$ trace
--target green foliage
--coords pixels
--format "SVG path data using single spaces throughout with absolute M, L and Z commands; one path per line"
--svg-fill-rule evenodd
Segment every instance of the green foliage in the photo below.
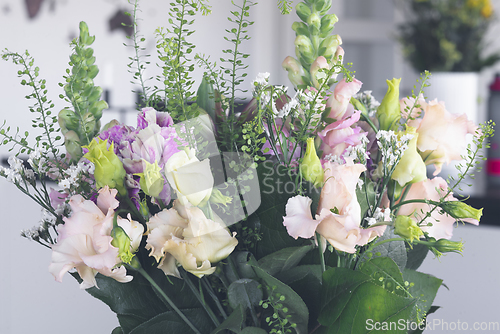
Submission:
M 459 72 L 478 71 L 497 62 L 500 58 L 499 52 L 484 58 L 483 52 L 486 46 L 485 38 L 487 30 L 494 21 L 493 9 L 490 1 L 450 0 L 400 0 L 406 19 L 399 27 L 399 40 L 403 47 L 404 54 L 416 70 L 421 72 L 425 70 L 434 71 L 455 71 Z
M 26 96 L 27 101 L 33 100 L 34 104 L 28 108 L 34 116 L 32 120 L 32 127 L 44 130 L 42 135 L 36 137 L 36 144 L 32 147 L 28 142 L 29 131 L 20 134 L 18 128 L 14 135 L 9 135 L 10 127 L 5 127 L 5 122 L 0 128 L 0 134 L 4 139 L 0 141 L 0 145 L 4 145 L 11 144 L 12 146 L 8 151 L 12 151 L 15 147 L 19 147 L 19 151 L 16 154 L 16 156 L 21 153 L 30 154 L 37 148 L 49 152 L 56 161 L 60 159 L 58 146 L 61 146 L 61 137 L 58 133 L 57 116 L 53 115 L 54 104 L 47 98 L 46 80 L 39 78 L 39 67 L 35 66 L 34 60 L 27 50 L 22 54 L 11 52 L 6 49 L 2 54 L 2 59 L 6 60 L 10 60 L 15 64 L 21 66 L 22 69 L 18 71 L 18 77 L 22 78 L 21 85 L 31 87 L 32 92 Z
M 78 161 L 82 154 L 81 146 L 88 145 L 93 138 L 100 132 L 100 119 L 102 116 L 103 109 L 108 108 L 107 102 L 101 100 L 102 88 L 98 86 L 94 86 L 93 80 L 97 75 L 99 70 L 95 62 L 94 51 L 90 46 L 95 41 L 95 36 L 90 36 L 87 24 L 83 20 L 80 24 L 80 35 L 72 41 L 73 53 L 70 57 L 70 63 L 71 69 L 66 70 L 67 76 L 64 76 L 66 84 L 60 84 L 64 89 L 66 97 L 61 94 L 60 97 L 73 105 L 73 110 L 66 108 L 59 113 L 59 122 L 62 132 L 65 137 L 65 143 L 67 151 L 70 154 L 73 161 Z
M 147 66 L 151 63 L 141 58 L 145 58 L 150 56 L 143 53 L 146 48 L 140 45 L 145 42 L 145 37 L 139 34 L 138 25 L 139 20 L 138 13 L 141 11 L 139 7 L 139 1 L 137 0 L 133 4 L 134 7 L 133 14 L 127 13 L 125 14 L 133 17 L 132 18 L 133 36 L 127 36 L 128 39 L 131 39 L 133 44 L 129 46 L 134 47 L 135 57 L 129 57 L 130 63 L 127 64 L 130 73 L 133 74 L 133 84 L 137 84 L 141 87 L 141 91 L 138 92 L 143 100 L 146 104 L 146 106 L 150 106 L 149 95 L 151 88 L 145 84 L 153 78 L 146 78 L 144 73 Z M 129 0 L 130 4 L 133 0 Z
M 188 57 L 192 52 L 195 46 L 191 43 L 187 41 L 187 37 L 195 32 L 188 27 L 194 23 L 193 17 L 197 8 L 195 3 L 191 3 L 187 0 L 178 0 L 172 2 L 169 11 L 169 21 L 171 28 L 165 30 L 161 28 L 157 29 L 156 33 L 157 37 L 157 46 L 158 58 L 162 63 L 161 67 L 163 70 L 162 76 L 157 79 L 163 86 L 162 90 L 157 90 L 154 94 L 163 93 L 166 104 L 166 108 L 176 122 L 184 121 L 198 116 L 199 112 L 196 104 L 188 105 L 188 102 L 193 101 L 195 96 L 192 87 L 194 83 L 191 77 L 191 73 L 194 69 L 194 65 Z

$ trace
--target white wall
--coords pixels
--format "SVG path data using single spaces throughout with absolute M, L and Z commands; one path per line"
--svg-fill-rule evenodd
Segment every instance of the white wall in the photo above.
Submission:
M 90 332 L 109 333 L 117 324 L 115 317 L 105 305 L 78 289 L 78 284 L 68 275 L 61 284 L 55 282 L 47 270 L 50 259 L 50 251 L 19 236 L 19 230 L 35 225 L 39 218 L 39 209 L 5 180 L 0 180 L 0 211 L 2 215 L 3 264 L 0 268 L 0 334 L 24 334 L 29 332 L 86 334 Z M 31 21 L 27 20 L 23 0 L 0 0 L 0 47 L 20 52 L 28 48 L 41 69 L 40 75 L 48 80 L 50 96 L 56 104 L 56 112 L 67 105 L 56 97 L 62 92 L 56 84 L 62 80 L 70 52 L 68 43 L 78 32 L 78 22 L 84 20 L 88 22 L 91 34 L 97 35 L 94 46 L 98 64 L 102 71 L 95 83 L 113 91 L 111 105 L 126 108 L 133 106 L 134 97 L 131 93 L 131 75 L 126 72 L 127 58 L 132 55 L 131 49 L 121 46 L 126 40 L 121 32 L 107 33 L 107 19 L 119 8 L 131 8 L 125 0 L 105 1 L 94 0 L 78 1 L 57 1 L 55 13 L 49 10 L 49 2 L 45 2 L 38 17 Z M 444 307 L 434 316 L 449 321 L 498 321 L 497 303 L 500 294 L 496 278 L 500 276 L 494 248 L 500 236 L 500 230 L 493 228 L 467 226 L 457 229 L 456 238 L 464 237 L 467 248 L 463 258 L 454 254 L 446 256 L 440 263 L 432 258 L 426 260 L 422 269 L 444 279 L 451 291 L 441 290 L 435 303 Z M 258 72 L 270 71 L 272 83 L 287 83 L 286 73 L 280 70 L 281 61 L 287 55 L 293 55 L 293 33 L 289 27 L 295 19 L 294 15 L 283 17 L 276 13 L 275 0 L 262 0 L 254 12 L 254 19 L 258 21 L 253 29 L 253 39 L 243 49 L 252 53 L 248 77 L 251 81 Z M 0 61 L 0 120 L 5 119 L 13 126 L 29 127 L 31 116 L 27 110 L 27 104 L 23 98 L 29 91 L 19 85 L 16 77 L 17 67 L 9 62 Z M 201 17 L 197 23 L 193 42 L 199 45 L 196 52 L 212 54 L 215 61 L 221 56 L 220 49 L 229 47 L 221 38 L 227 25 L 228 0 L 212 1 L 214 12 L 210 17 Z M 154 55 L 153 30 L 167 21 L 166 1 L 142 1 L 142 21 L 140 29 L 147 39 L 147 51 Z M 341 2 L 335 1 L 334 7 L 340 18 L 336 31 L 342 35 L 345 43 L 363 40 L 362 27 L 356 24 L 359 20 L 344 18 Z M 404 76 L 408 87 L 413 86 L 414 73 L 401 62 L 390 69 L 377 69 L 382 73 L 391 73 L 395 76 Z M 481 97 L 487 98 L 487 84 L 500 68 L 500 64 L 482 74 Z M 492 42 L 491 49 L 500 49 L 500 24 L 490 32 Z M 380 33 L 386 43 L 390 42 L 390 31 L 385 23 Z M 500 13 L 500 0 L 493 0 L 494 6 Z M 0 148 L 0 158 L 7 153 L 5 148 Z M 111 111 L 105 118 L 116 117 Z M 386 77 L 372 79 L 384 82 Z M 8 14 L 5 10 L 7 5 L 11 9 Z M 131 124 L 134 117 L 130 114 Z

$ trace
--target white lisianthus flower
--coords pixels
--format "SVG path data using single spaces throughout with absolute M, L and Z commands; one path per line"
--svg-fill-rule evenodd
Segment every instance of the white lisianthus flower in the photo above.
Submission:
M 211 172 L 209 160 L 207 159 L 200 161 L 195 157 L 195 150 L 186 148 L 184 151 L 177 152 L 170 157 L 166 163 L 164 168 L 165 174 L 170 185 L 176 192 L 180 201 L 184 205 L 190 203 L 195 206 L 199 205 L 202 201 L 208 200 L 211 194 L 214 182 L 213 176 Z
M 235 237 L 235 233 L 231 234 L 227 228 L 221 221 L 208 219 L 198 207 L 179 208 L 177 202 L 172 209 L 164 210 L 153 217 L 147 224 L 150 232 L 147 239 L 146 249 L 150 250 L 150 256 L 154 256 L 159 262 L 158 268 L 164 271 L 166 275 L 180 276 L 176 265 L 180 265 L 187 271 L 198 277 L 212 274 L 217 268 L 211 264 L 221 261 L 231 254 L 238 242 Z

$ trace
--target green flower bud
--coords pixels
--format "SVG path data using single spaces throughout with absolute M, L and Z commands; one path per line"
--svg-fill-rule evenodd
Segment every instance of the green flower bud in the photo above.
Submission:
M 440 205 L 443 210 L 451 216 L 458 219 L 463 219 L 470 218 L 474 219 L 478 221 L 481 219 L 483 209 L 476 209 L 461 201 L 448 201 L 444 202 Z
M 321 17 L 316 13 L 312 13 L 307 19 L 307 23 L 308 23 L 311 34 L 312 35 L 319 35 L 320 30 L 321 26 Z
M 283 69 L 285 69 L 288 73 L 288 77 L 291 83 L 296 87 L 300 86 L 301 85 L 305 85 L 304 77 L 308 78 L 307 77 L 305 70 L 301 64 L 294 58 L 290 56 L 286 57 L 282 64 Z
M 376 115 L 379 121 L 381 131 L 382 130 L 396 130 L 398 126 L 398 122 L 401 117 L 400 107 L 399 100 L 399 87 L 401 79 L 394 78 L 391 80 L 387 80 L 388 89 L 380 105 L 377 110 Z
M 350 102 L 354 107 L 357 110 L 361 111 L 363 114 L 368 116 L 367 110 L 363 103 L 362 103 L 358 100 L 353 97 L 351 97 Z
M 72 161 L 77 161 L 81 158 L 82 154 L 82 149 L 79 136 L 76 132 L 71 130 L 72 131 L 69 131 L 64 134 L 65 140 L 65 145 L 67 153 L 71 156 Z
M 331 35 L 326 38 L 320 43 L 319 48 L 318 54 L 323 56 L 328 60 L 332 59 L 335 55 L 339 46 L 342 44 L 342 40 L 340 36 L 338 35 Z
M 59 112 L 58 117 L 58 122 L 60 127 L 63 134 L 71 130 L 77 130 L 79 126 L 79 121 L 74 112 L 68 109 L 63 109 Z
M 226 208 L 228 204 L 232 203 L 232 198 L 228 196 L 223 195 L 221 191 L 219 189 L 215 188 L 213 188 L 209 202 L 216 204 L 220 204 L 226 206 Z
M 303 35 L 300 35 L 296 37 L 294 44 L 295 44 L 295 48 L 296 56 L 300 59 L 302 59 L 305 63 L 310 64 L 315 60 L 313 46 L 311 41 L 308 37 Z
M 313 138 L 308 138 L 307 143 L 306 152 L 300 164 L 300 172 L 302 177 L 306 180 L 312 183 L 317 188 L 323 181 L 324 175 L 324 171 L 322 167 L 321 162 L 316 152 L 315 146 Z
M 416 224 L 414 220 L 409 217 L 410 216 L 398 215 L 394 223 L 394 233 L 406 239 L 409 239 L 411 243 L 414 239 L 418 239 L 424 235 L 420 227 Z
M 392 179 L 397 181 L 401 187 L 402 187 L 409 183 L 416 183 L 427 179 L 426 165 L 417 150 L 418 133 L 416 132 L 416 128 L 408 126 L 407 129 L 403 134 L 410 134 L 414 137 L 409 141 L 407 150 L 406 150 L 395 168 L 391 177 Z
M 335 23 L 339 22 L 338 21 L 338 17 L 334 14 L 329 14 L 322 17 L 321 20 L 320 37 L 323 38 L 329 37 L 334 28 Z
M 311 14 L 311 10 L 310 9 L 305 3 L 301 2 L 299 2 L 296 6 L 296 12 L 299 17 L 302 21 L 307 22 L 308 18 Z
M 149 212 L 148 202 L 146 198 L 143 198 L 139 203 L 139 211 L 143 217 L 149 217 L 150 211 Z
M 292 31 L 293 29 L 296 33 L 296 35 L 303 35 L 308 36 L 309 34 L 309 30 L 306 24 L 302 22 L 294 22 L 292 25 Z
M 130 250 L 131 240 L 127 234 L 123 229 L 123 228 L 119 226 L 114 226 L 111 232 L 111 237 L 114 239 L 111 241 L 111 245 L 118 248 L 119 256 L 123 263 L 130 263 L 134 255 Z
M 147 160 L 142 160 L 145 166 L 144 173 L 138 173 L 133 175 L 140 176 L 140 184 L 141 188 L 144 192 L 146 194 L 152 197 L 158 197 L 160 193 L 163 189 L 165 181 L 163 177 L 160 172 L 161 172 L 162 168 L 160 168 L 156 160 L 152 165 Z
M 458 242 L 445 239 L 440 239 L 436 241 L 436 239 L 431 237 L 427 242 L 422 241 L 421 243 L 428 246 L 430 250 L 434 253 L 436 257 L 440 257 L 443 253 L 452 252 L 462 254 L 464 245 L 462 241 Z
M 316 0 L 316 4 L 314 5 L 314 9 L 320 13 L 320 15 L 325 15 L 330 9 L 332 4 L 332 0 Z
M 84 147 L 90 150 L 83 156 L 95 165 L 95 170 L 94 175 L 97 187 L 99 189 L 107 185 L 111 188 L 116 188 L 122 197 L 127 194 L 127 192 L 124 186 L 124 181 L 126 173 L 122 163 L 114 152 L 114 146 L 112 142 L 108 150 L 107 146 L 108 140 L 101 140 L 100 138 L 93 139 L 90 144 Z

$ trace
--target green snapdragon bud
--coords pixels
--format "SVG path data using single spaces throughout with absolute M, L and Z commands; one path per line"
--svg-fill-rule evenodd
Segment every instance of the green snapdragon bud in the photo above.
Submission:
M 300 36 L 297 36 L 294 43 L 295 45 L 296 56 L 300 59 L 301 59 L 307 64 L 311 64 L 315 59 L 314 55 L 314 51 L 312 43 L 309 37 L 302 35 L 298 35 Z
M 301 85 L 305 85 L 304 77 L 308 78 L 305 70 L 301 63 L 291 56 L 287 56 L 283 62 L 282 66 L 288 73 L 288 77 L 290 81 L 296 87 Z
M 321 22 L 320 35 L 321 38 L 325 38 L 329 36 L 332 32 L 334 28 L 334 26 L 338 21 L 338 17 L 334 14 L 327 14 L 321 18 Z
M 305 23 L 301 22 L 294 22 L 292 25 L 292 30 L 296 32 L 296 35 L 304 35 L 308 36 L 309 35 L 309 31 L 308 27 Z
M 114 226 L 111 232 L 112 241 L 111 245 L 118 248 L 119 256 L 122 262 L 129 264 L 134 256 L 130 249 L 131 242 L 130 238 L 127 234 L 123 229 L 123 228 L 119 226 Z
M 95 165 L 94 175 L 97 187 L 99 189 L 107 185 L 111 188 L 117 189 L 119 193 L 123 196 L 127 194 L 124 184 L 124 181 L 126 173 L 122 163 L 114 152 L 114 146 L 112 142 L 108 150 L 107 146 L 108 140 L 101 140 L 100 138 L 93 139 L 90 144 L 84 147 L 90 150 L 83 156 Z
M 471 218 L 479 221 L 481 218 L 483 209 L 476 209 L 461 201 L 448 201 L 444 202 L 440 205 L 442 209 L 453 217 L 459 219 L 464 219 Z
M 379 121 L 381 131 L 382 130 L 395 130 L 398 126 L 398 122 L 401 117 L 400 107 L 399 100 L 399 87 L 401 79 L 394 78 L 391 80 L 387 80 L 388 89 L 380 105 L 377 109 L 376 115 Z
M 76 132 L 71 130 L 72 131 L 69 131 L 64 134 L 66 151 L 71 157 L 73 161 L 78 161 L 82 155 L 82 149 L 79 136 Z
M 329 60 L 333 58 L 335 55 L 339 46 L 342 44 L 342 40 L 340 36 L 338 35 L 331 35 L 326 38 L 320 43 L 319 48 L 319 53 Z
M 60 127 L 63 134 L 71 130 L 77 130 L 79 126 L 79 120 L 77 116 L 76 116 L 74 112 L 68 109 L 63 109 L 59 112 L 58 117 L 58 122 Z
M 319 35 L 321 26 L 321 17 L 317 14 L 319 13 L 311 13 L 307 19 L 307 23 L 308 23 L 311 35 L 315 36 Z
M 300 2 L 296 5 L 295 9 L 297 14 L 302 21 L 307 22 L 309 17 L 311 14 L 311 9 L 305 3 L 301 2 Z
M 145 165 L 144 172 L 135 174 L 134 175 L 140 176 L 140 184 L 141 188 L 144 192 L 146 194 L 152 197 L 158 197 L 163 189 L 165 181 L 164 178 L 160 172 L 162 171 L 156 160 L 152 165 L 148 161 L 142 160 Z
M 409 239 L 411 243 L 414 239 L 418 239 L 424 235 L 420 227 L 416 224 L 414 220 L 409 217 L 410 216 L 398 215 L 394 223 L 394 233 L 406 239 Z
M 315 146 L 313 138 L 308 138 L 307 143 L 306 152 L 301 163 L 299 167 L 301 176 L 306 180 L 312 183 L 316 187 L 322 184 L 324 177 L 324 171 L 319 158 L 316 152 Z

